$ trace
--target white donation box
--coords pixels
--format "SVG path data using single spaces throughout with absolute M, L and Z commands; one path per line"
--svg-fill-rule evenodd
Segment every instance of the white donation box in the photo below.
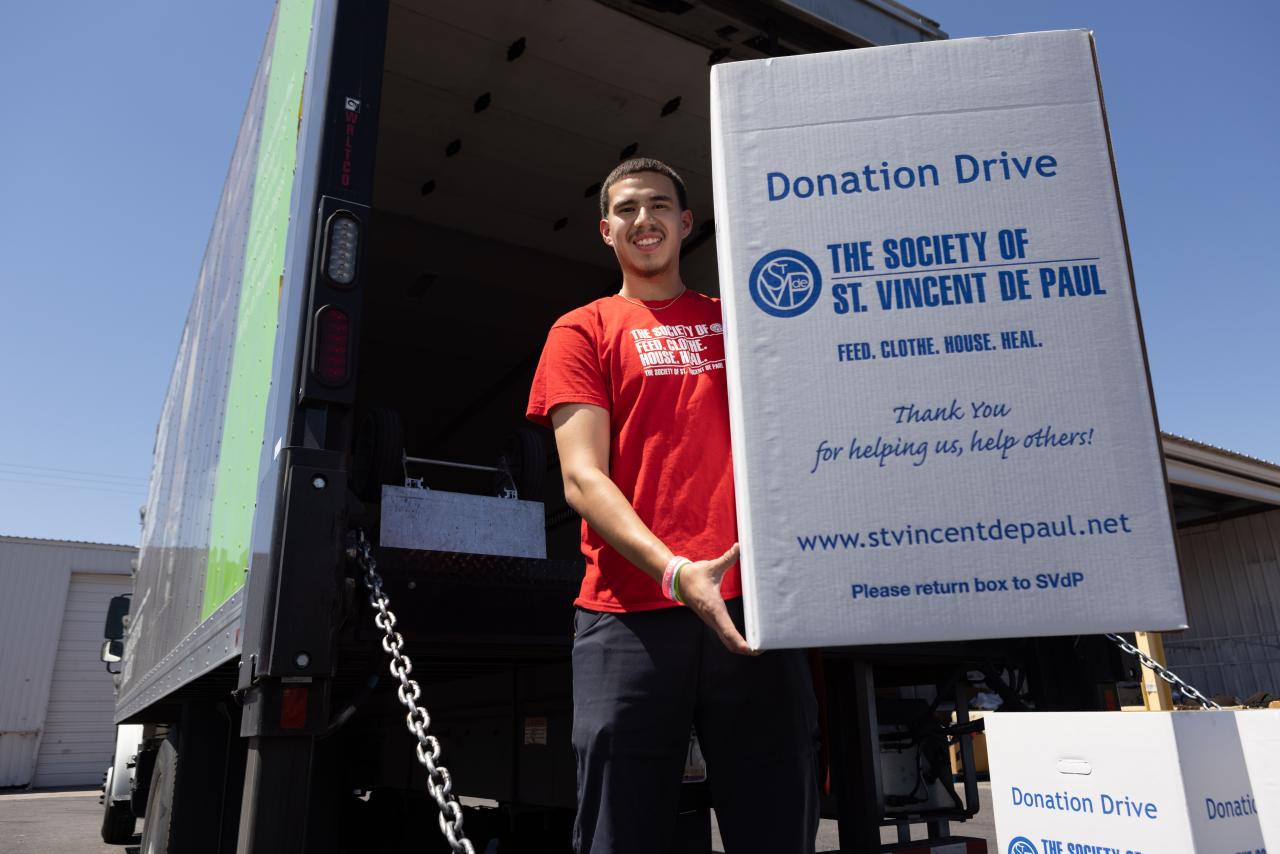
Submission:
M 711 93 L 715 206 L 749 643 L 768 648 L 1184 628 L 1185 624 L 1163 468 L 1092 38 L 1082 30 L 927 43 L 725 64 L 713 68 Z
M 1280 709 L 1236 712 L 996 713 L 985 716 L 993 808 L 999 852 L 1026 854 L 1263 854 L 1280 846 Z

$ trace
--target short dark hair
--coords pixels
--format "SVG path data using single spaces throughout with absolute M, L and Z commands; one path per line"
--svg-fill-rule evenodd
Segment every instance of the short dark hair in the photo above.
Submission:
M 608 215 L 608 196 L 610 188 L 619 181 L 633 174 L 644 172 L 654 172 L 668 177 L 675 185 L 679 207 L 682 211 L 688 208 L 686 187 L 679 175 L 669 166 L 661 161 L 651 158 L 632 158 L 621 163 L 611 171 L 601 186 L 599 201 L 601 219 L 606 219 Z

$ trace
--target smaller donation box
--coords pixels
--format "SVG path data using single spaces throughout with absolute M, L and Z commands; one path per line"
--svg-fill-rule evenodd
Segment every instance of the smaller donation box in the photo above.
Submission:
M 1280 846 L 1280 710 L 1234 712 L 994 713 L 985 718 L 998 852 L 1014 854 L 1261 854 Z
M 886 47 L 717 65 L 712 72 L 712 138 L 719 272 L 726 324 L 727 360 L 748 640 L 755 649 L 1184 628 L 1185 622 L 1163 468 L 1091 33 L 1066 31 Z

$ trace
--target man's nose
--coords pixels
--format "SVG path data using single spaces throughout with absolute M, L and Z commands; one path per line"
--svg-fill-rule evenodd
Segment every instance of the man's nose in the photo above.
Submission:
M 651 210 L 646 206 L 642 206 L 638 209 L 635 221 L 638 224 L 642 224 L 652 219 L 653 218 Z

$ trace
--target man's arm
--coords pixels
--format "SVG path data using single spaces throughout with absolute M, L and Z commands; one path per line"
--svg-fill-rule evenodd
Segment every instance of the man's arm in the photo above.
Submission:
M 663 572 L 673 553 L 647 526 L 609 476 L 610 433 L 608 412 L 604 408 L 588 404 L 563 404 L 550 412 L 561 464 L 567 503 L 585 519 L 591 528 L 631 563 L 661 583 Z M 713 629 L 730 651 L 742 654 L 754 654 L 733 624 L 720 591 L 723 574 L 738 561 L 739 548 L 736 543 L 724 554 L 711 560 L 695 560 L 680 570 L 680 592 L 685 604 Z M 696 513 L 704 508 L 690 507 L 681 511 Z

